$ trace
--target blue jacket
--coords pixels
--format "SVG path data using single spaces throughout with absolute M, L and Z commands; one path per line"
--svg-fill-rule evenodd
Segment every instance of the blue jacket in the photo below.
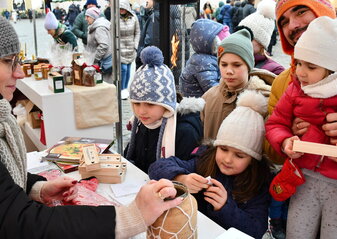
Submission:
M 206 215 L 220 225 L 226 229 L 233 227 L 255 238 L 262 238 L 267 229 L 268 223 L 268 210 L 270 197 L 269 195 L 267 182 L 258 195 L 246 202 L 240 204 L 236 203 L 232 196 L 233 181 L 235 177 L 225 175 L 221 173 L 217 173 L 215 179 L 222 183 L 228 194 L 228 198 L 226 203 L 221 210 L 214 211 L 212 205 L 204 200 L 203 191 L 200 192 L 194 195 L 198 203 L 198 210 Z M 164 178 L 171 180 L 178 175 L 183 174 L 188 174 L 196 172 L 196 163 L 201 154 L 202 154 L 207 147 L 201 146 L 192 159 L 186 161 L 178 159 L 177 157 L 163 158 L 157 161 L 151 165 L 148 172 L 150 179 L 158 180 Z
M 190 35 L 191 40 L 191 44 L 195 53 L 193 54 L 187 62 L 185 67 L 179 79 L 180 85 L 180 89 L 183 95 L 187 97 L 200 97 L 210 88 L 218 84 L 220 79 L 220 73 L 217 62 L 217 57 L 212 53 L 212 49 L 213 41 L 219 32 L 223 29 L 223 25 L 214 21 L 207 19 L 200 19 L 193 23 Z

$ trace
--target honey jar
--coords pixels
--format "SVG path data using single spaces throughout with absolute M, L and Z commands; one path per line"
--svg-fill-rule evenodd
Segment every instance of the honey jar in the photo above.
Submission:
M 42 80 L 43 76 L 42 78 L 42 70 L 41 66 L 37 65 L 35 65 L 34 68 L 34 76 L 36 80 Z
M 31 64 L 24 64 L 23 66 L 23 70 L 26 77 L 30 77 L 32 74 Z
M 49 68 L 48 65 L 43 65 L 42 68 L 42 78 L 44 79 L 48 79 Z

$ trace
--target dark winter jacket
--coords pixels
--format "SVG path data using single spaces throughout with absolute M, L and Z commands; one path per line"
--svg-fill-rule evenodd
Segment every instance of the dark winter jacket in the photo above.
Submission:
M 180 89 L 182 94 L 187 97 L 200 97 L 209 89 L 214 86 L 218 84 L 220 79 L 220 73 L 217 62 L 217 58 L 212 52 L 213 40 L 221 30 L 225 27 L 221 24 L 208 19 L 200 19 L 193 23 L 191 33 L 191 44 L 195 53 L 193 54 L 187 62 L 185 67 L 179 79 Z
M 175 155 L 185 160 L 189 159 L 191 153 L 196 147 L 200 145 L 203 135 L 203 130 L 200 118 L 200 111 L 202 110 L 203 104 L 197 103 L 196 99 L 189 99 L 186 104 L 182 101 L 178 108 L 175 143 Z M 149 129 L 139 122 L 137 126 L 138 130 L 136 134 L 135 147 L 131 157 L 126 158 L 135 164 L 140 169 L 147 173 L 150 165 L 156 161 L 156 153 L 160 127 L 156 129 Z M 127 154 L 129 144 L 124 151 L 124 155 Z
M 266 56 L 260 55 L 254 55 L 255 63 L 255 68 L 264 69 L 269 71 L 275 74 L 276 75 L 278 75 L 286 69 L 283 66 L 276 62 L 272 59 Z
M 138 69 L 142 64 L 140 57 L 140 54 L 143 49 L 148 46 L 155 46 L 159 47 L 159 20 L 160 22 L 159 15 L 159 4 L 154 4 L 155 8 L 151 11 L 147 10 L 148 17 L 147 17 L 142 30 L 140 34 L 139 45 L 138 45 L 136 61 L 136 69 Z
M 232 196 L 233 183 L 234 177 L 225 175 L 219 172 L 216 176 L 215 179 L 222 183 L 227 192 L 228 198 L 226 203 L 219 211 L 214 211 L 213 206 L 204 199 L 203 191 L 200 192 L 194 195 L 196 197 L 198 204 L 198 210 L 200 211 L 226 229 L 233 227 L 255 238 L 262 238 L 263 234 L 266 232 L 268 224 L 268 209 L 270 197 L 267 184 L 262 188 L 257 196 L 244 203 L 237 204 Z M 153 163 L 149 169 L 149 175 L 150 179 L 158 180 L 162 178 L 173 180 L 177 175 L 195 173 L 197 161 L 205 149 L 205 146 L 201 146 L 192 159 L 188 160 L 181 160 L 176 157 L 163 158 Z
M 69 7 L 67 17 L 66 15 L 65 21 L 68 21 L 71 26 L 73 25 L 75 20 L 77 16 L 80 12 L 79 13 L 77 6 L 76 8 L 75 4 L 71 4 Z
M 218 16 L 218 19 L 220 14 L 222 18 L 223 19 L 222 23 L 225 25 L 229 26 L 231 29 L 232 25 L 232 6 L 230 5 L 225 4 L 224 7 L 223 5 L 220 11 L 220 13 Z
M 59 28 L 56 31 L 56 36 L 54 36 L 54 40 L 60 45 L 62 46 L 68 43 L 72 45 L 72 50 L 74 50 L 77 46 L 77 40 L 74 34 L 69 30 L 65 29 L 66 28 L 65 25 L 61 24 L 59 24 Z
M 85 10 L 76 16 L 73 26 L 72 31 L 77 37 L 82 39 L 83 44 L 86 45 L 87 43 L 87 38 L 88 24 L 86 20 L 85 19 Z
M 242 20 L 243 19 L 249 15 L 255 12 L 256 10 L 254 6 L 255 5 L 253 5 L 248 2 L 244 5 L 243 10 L 243 16 Z
M 237 26 L 238 26 L 240 22 L 243 18 L 243 7 L 241 6 L 241 2 L 237 1 L 237 3 L 236 1 L 232 10 L 232 24 L 233 30 L 234 32 Z
M 38 239 L 42 238 L 55 239 L 67 239 L 78 238 L 80 234 L 82 239 L 99 238 L 114 238 L 115 230 L 115 209 L 111 206 L 103 206 L 97 207 L 79 206 L 75 207 L 67 206 L 49 207 L 31 200 L 28 197 L 21 187 L 15 184 L 5 166 L 0 161 L 0 238 L 5 239 Z M 39 176 L 28 175 L 28 180 L 37 181 Z M 101 225 L 96 228 L 95 225 Z

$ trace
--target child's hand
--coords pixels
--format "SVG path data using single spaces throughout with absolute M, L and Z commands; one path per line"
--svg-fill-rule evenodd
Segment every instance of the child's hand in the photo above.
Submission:
M 294 159 L 301 157 L 303 154 L 304 153 L 298 152 L 296 152 L 292 150 L 293 148 L 293 144 L 294 140 L 300 140 L 298 136 L 292 136 L 292 137 L 285 139 L 282 144 L 282 148 L 284 153 L 287 154 L 288 157 Z
M 227 192 L 226 190 L 220 182 L 214 179 L 210 179 L 213 184 L 213 186 L 210 186 L 204 193 L 205 197 L 203 198 L 208 202 L 213 205 L 215 211 L 220 210 L 225 204 L 227 200 Z
M 195 173 L 190 173 L 192 174 L 184 175 L 179 175 L 173 179 L 181 182 L 187 186 L 191 194 L 192 193 L 197 193 L 201 190 L 205 188 L 205 189 L 209 187 L 208 182 L 208 180 L 200 175 L 199 175 Z

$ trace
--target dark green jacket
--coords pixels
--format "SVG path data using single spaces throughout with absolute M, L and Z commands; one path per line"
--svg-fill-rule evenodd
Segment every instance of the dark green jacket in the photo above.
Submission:
M 77 37 L 82 39 L 83 44 L 85 45 L 87 44 L 87 40 L 88 24 L 86 20 L 85 19 L 85 15 L 86 9 L 79 14 L 78 15 L 75 20 L 73 26 L 72 31 Z

